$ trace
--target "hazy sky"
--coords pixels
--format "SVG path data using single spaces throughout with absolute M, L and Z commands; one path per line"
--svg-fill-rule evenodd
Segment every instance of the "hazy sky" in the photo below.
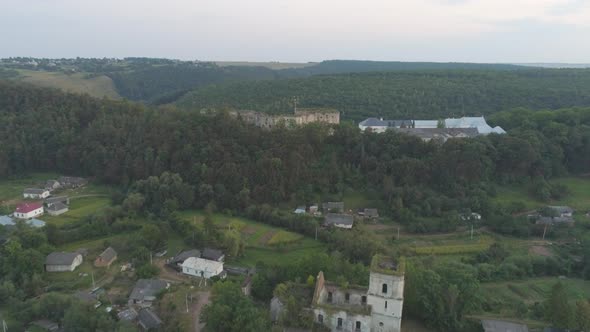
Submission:
M 19 56 L 52 57 L 116 57 L 137 56 L 208 60 L 284 61 L 302 62 L 329 59 L 359 59 L 415 61 L 522 62 L 590 62 L 590 0 L 269 0 L 0 0 L 0 57 Z

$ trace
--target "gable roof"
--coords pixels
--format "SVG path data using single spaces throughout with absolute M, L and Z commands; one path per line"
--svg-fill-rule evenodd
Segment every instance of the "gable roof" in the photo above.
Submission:
M 23 193 L 26 194 L 40 195 L 48 191 L 46 189 L 32 188 L 27 188 L 25 189 L 24 189 Z
M 68 206 L 61 202 L 54 202 L 56 203 L 52 203 L 49 207 L 45 208 L 50 211 L 60 211 L 66 209 L 68 209 Z
M 117 252 L 111 247 L 107 247 L 99 256 L 100 258 L 106 261 L 110 261 L 116 257 L 117 256 Z
M 197 270 L 205 271 L 210 272 L 215 272 L 219 270 L 219 268 L 223 269 L 223 263 L 218 261 L 194 257 L 190 257 L 184 261 L 182 265 L 183 268 L 186 267 Z
M 344 214 L 328 213 L 325 218 L 325 224 L 330 225 L 353 225 L 354 220 L 353 216 Z
M 195 249 L 190 249 L 192 250 L 186 250 L 181 252 L 172 258 L 169 263 L 173 264 L 180 263 L 184 262 L 187 258 L 192 257 L 201 257 L 201 253 L 199 250 Z
M 162 323 L 161 319 L 157 316 L 154 312 L 147 308 L 145 308 L 140 310 L 138 315 L 139 323 L 146 329 L 154 329 L 159 327 Z
M 165 281 L 157 279 L 140 279 L 136 282 L 135 286 L 130 295 L 130 300 L 143 300 L 147 297 L 154 297 L 161 291 L 168 287 L 168 283 Z
M 53 197 L 49 197 L 44 200 L 45 204 L 54 204 L 58 202 L 64 203 L 68 201 L 68 196 L 51 196 Z
M 21 213 L 28 213 L 35 210 L 42 208 L 42 204 L 38 202 L 24 202 L 26 203 L 21 203 L 17 205 L 16 210 L 16 212 Z
M 217 261 L 223 257 L 224 255 L 222 251 L 220 250 L 209 248 L 205 248 L 202 253 L 201 257 L 207 260 L 212 260 Z
M 77 253 L 59 252 L 54 252 L 52 253 L 51 253 L 47 256 L 45 261 L 45 265 L 70 265 L 73 263 L 77 256 L 81 255 Z
M 127 309 L 120 311 L 117 315 L 120 320 L 133 321 L 136 317 L 137 319 L 138 313 L 132 308 L 127 308 Z

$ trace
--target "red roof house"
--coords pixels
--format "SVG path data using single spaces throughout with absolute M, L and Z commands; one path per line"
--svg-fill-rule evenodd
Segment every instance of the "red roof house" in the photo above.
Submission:
M 43 214 L 43 207 L 42 203 L 36 202 L 27 202 L 18 204 L 14 213 L 14 217 L 22 219 L 27 219 L 35 217 Z

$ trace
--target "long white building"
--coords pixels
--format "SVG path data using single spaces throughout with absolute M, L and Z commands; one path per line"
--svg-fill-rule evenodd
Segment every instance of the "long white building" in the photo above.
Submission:
M 373 132 L 380 133 L 384 132 L 389 129 L 396 128 L 415 128 L 419 129 L 438 128 L 473 128 L 477 129 L 479 135 L 487 135 L 492 133 L 501 134 L 507 133 L 500 126 L 492 127 L 488 124 L 483 116 L 479 117 L 448 118 L 443 120 L 386 120 L 374 118 L 369 118 L 359 123 L 359 128 L 363 131 L 368 129 Z
M 195 257 L 188 257 L 182 264 L 182 272 L 185 274 L 197 277 L 202 277 L 208 279 L 215 276 L 223 276 L 223 262 L 216 261 Z

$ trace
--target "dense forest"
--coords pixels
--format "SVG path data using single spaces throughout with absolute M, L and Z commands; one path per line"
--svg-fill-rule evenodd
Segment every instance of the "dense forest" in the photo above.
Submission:
M 489 121 L 504 127 L 509 134 L 448 141 L 443 145 L 392 132 L 381 134 L 363 133 L 350 122 L 330 127 L 320 125 L 264 130 L 244 123 L 224 112 L 194 112 L 168 106 L 154 107 L 127 101 L 112 101 L 0 81 L 0 117 L 4 129 L 0 133 L 0 178 L 13 178 L 38 170 L 93 177 L 94 182 L 112 184 L 120 190 L 112 196 L 112 206 L 60 229 L 51 224 L 42 231 L 19 227 L 0 257 L 0 304 L 14 303 L 15 316 L 24 321 L 47 317 L 61 320 L 66 326 L 110 329 L 123 328 L 113 320 L 92 314 L 84 323 L 80 318 L 90 309 L 52 292 L 39 302 L 33 300 L 49 286 L 40 271 L 44 255 L 61 244 L 125 232 L 132 234 L 120 248 L 134 258 L 138 276 L 149 278 L 157 273 L 149 263 L 149 254 L 162 246 L 166 232 L 180 233 L 188 246 L 221 246 L 229 256 L 237 256 L 245 247 L 236 231 L 215 228 L 209 212 L 222 211 L 312 236 L 319 225 L 314 218 L 297 216 L 279 207 L 341 199 L 346 192 L 361 192 L 381 202 L 380 213 L 401 223 L 408 232 L 423 233 L 454 231 L 459 225 L 458 214 L 473 211 L 480 213 L 489 229 L 502 234 L 525 237 L 543 231 L 523 218 L 512 215 L 523 207 L 495 203 L 496 186 L 508 184 L 526 185 L 542 201 L 566 195 L 567 189 L 549 183 L 548 179 L 569 174 L 590 173 L 590 109 L 573 107 L 549 111 L 522 109 L 505 110 L 491 115 Z M 590 278 L 589 265 L 566 260 L 509 255 L 506 249 L 493 245 L 487 251 L 459 262 L 433 262 L 431 257 L 415 260 L 408 271 L 404 312 L 442 331 L 470 330 L 463 316 L 482 306 L 476 294 L 480 282 L 566 274 Z M 367 265 L 374 253 L 405 254 L 375 239 L 375 234 L 360 226 L 346 233 L 322 228 L 317 235 L 332 255 L 318 254 L 280 266 L 258 264 L 252 290 L 255 300 L 267 302 L 274 292 L 294 280 L 305 280 L 322 269 L 328 274 L 344 276 L 338 281 L 366 285 Z M 268 317 L 239 292 L 235 285 L 222 283 L 213 287 L 214 303 L 204 312 L 208 324 L 238 331 L 242 326 L 238 317 L 252 317 L 250 330 L 268 327 Z M 175 212 L 193 207 L 207 211 L 201 228 L 180 219 Z M 590 262 L 589 245 L 577 252 L 583 262 Z M 548 238 L 556 237 L 558 232 L 575 231 L 555 228 L 547 233 Z M 457 298 L 457 306 L 446 306 L 449 298 Z M 239 314 L 226 316 L 228 306 Z M 555 303 L 562 299 L 556 287 Z M 59 308 L 59 312 L 47 312 L 50 307 Z M 51 284 L 56 293 L 64 290 Z M 301 307 L 296 303 L 289 310 Z
M 323 126 L 313 125 L 291 130 L 280 128 L 270 131 L 258 129 L 222 113 L 207 115 L 170 108 L 152 109 L 139 104 L 93 99 L 85 96 L 64 94 L 56 91 L 6 83 L 0 83 L 0 115 L 6 125 L 0 135 L 0 176 L 10 176 L 32 170 L 58 170 L 65 173 L 93 176 L 104 182 L 127 186 L 139 180 L 168 171 L 177 173 L 194 188 L 195 199 L 187 205 L 204 206 L 212 202 L 222 209 L 245 210 L 249 202 L 257 204 L 288 202 L 310 203 L 319 198 L 337 197 L 347 190 L 369 191 L 383 200 L 385 210 L 410 224 L 419 217 L 442 217 L 448 212 L 468 209 L 491 213 L 488 197 L 493 194 L 493 183 L 510 183 L 528 180 L 543 181 L 554 176 L 590 172 L 590 118 L 588 109 L 577 108 L 548 112 L 534 112 L 520 109 L 496 114 L 490 119 L 510 131 L 509 135 L 494 135 L 467 140 L 453 140 L 443 145 L 424 142 L 416 138 L 395 133 L 377 134 L 362 134 L 355 125 L 345 124 L 335 127 L 333 132 Z
M 69 75 L 76 73 L 86 73 L 88 78 L 105 75 L 113 80 L 118 94 L 128 99 L 154 104 L 163 104 L 173 102 L 189 91 L 208 85 L 236 82 L 245 82 L 255 80 L 271 80 L 291 78 L 302 78 L 315 75 L 363 72 L 391 71 L 440 70 L 460 69 L 465 70 L 513 70 L 525 68 L 520 66 L 500 64 L 440 63 L 414 62 L 395 62 L 331 60 L 296 68 L 280 69 L 271 69 L 262 64 L 255 66 L 244 65 L 218 66 L 215 62 L 186 61 L 167 59 L 134 57 L 121 59 L 105 58 L 89 58 L 57 59 L 16 57 L 16 58 L 0 59 L 0 78 L 19 79 L 19 69 L 46 72 L 62 72 Z
M 188 109 L 220 108 L 251 109 L 268 112 L 287 112 L 291 110 L 293 98 L 297 98 L 301 106 L 338 108 L 343 118 L 358 121 L 370 116 L 393 118 L 427 119 L 450 116 L 488 115 L 492 113 L 517 107 L 536 109 L 553 109 L 576 106 L 590 106 L 590 70 L 568 70 L 528 69 L 526 70 L 500 71 L 474 70 L 381 72 L 318 76 L 302 79 L 292 79 L 229 84 L 204 87 L 188 94 L 179 100 L 177 104 Z

